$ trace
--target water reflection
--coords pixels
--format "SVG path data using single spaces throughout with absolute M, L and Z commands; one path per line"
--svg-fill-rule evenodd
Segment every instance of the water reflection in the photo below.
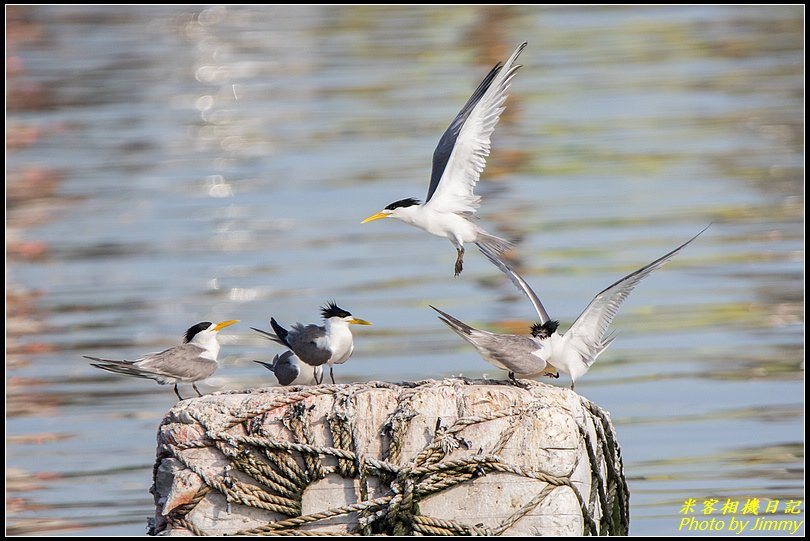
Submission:
M 189 320 L 243 320 L 221 339 L 223 366 L 202 391 L 254 387 L 260 374 L 252 361 L 277 353 L 248 330 L 277 313 L 289 320 L 315 321 L 318 306 L 334 297 L 376 324 L 357 333 L 357 350 L 339 378 L 399 380 L 455 375 L 503 377 L 437 322 L 426 304 L 435 303 L 476 326 L 523 333 L 532 315 L 523 297 L 478 254 L 470 252 L 462 280 L 451 278 L 446 243 L 399 224 L 363 230 L 359 220 L 404 193 L 424 198 L 433 146 L 481 74 L 523 40 L 529 40 L 481 182 L 482 226 L 519 242 L 514 255 L 520 271 L 567 328 L 596 291 L 714 223 L 708 234 L 636 290 L 615 323 L 620 337 L 577 389 L 613 413 L 621 441 L 632 493 L 632 534 L 674 534 L 682 499 L 712 497 L 800 498 L 803 491 L 803 13 L 798 6 L 543 7 L 529 6 L 267 6 L 263 7 L 13 6 L 7 10 L 7 434 L 8 534 L 142 534 L 153 505 L 149 489 L 156 425 L 176 397 L 150 382 L 109 377 L 85 365 L 79 356 L 115 352 L 122 358 L 172 346 Z

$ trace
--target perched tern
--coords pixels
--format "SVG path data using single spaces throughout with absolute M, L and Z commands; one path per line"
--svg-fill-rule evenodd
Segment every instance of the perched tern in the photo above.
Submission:
M 520 66 L 513 63 L 528 43 L 524 42 L 514 52 L 504 65 L 498 63 L 487 75 L 452 122 L 441 138 L 434 152 L 430 184 L 424 205 L 416 198 L 401 199 L 390 204 L 380 211 L 364 219 L 361 224 L 384 218 L 394 218 L 438 236 L 448 238 L 457 250 L 457 259 L 455 263 L 455 276 L 460 275 L 463 267 L 464 244 L 472 242 L 496 253 L 503 253 L 511 246 L 511 242 L 489 234 L 470 220 L 480 205 L 480 196 L 474 195 L 474 188 L 485 166 L 485 161 L 490 152 L 490 138 L 502 112 L 511 81 Z
M 560 377 L 556 369 L 552 366 L 547 365 L 546 361 L 540 357 L 542 346 L 534 336 L 530 336 L 494 333 L 474 328 L 431 305 L 429 306 L 442 316 L 438 318 L 449 326 L 456 333 L 474 346 L 481 356 L 492 365 L 508 371 L 509 379 L 516 381 L 515 375 L 529 378 L 543 375 L 553 377 Z
M 191 383 L 198 396 L 202 396 L 195 383 L 205 379 L 214 373 L 218 366 L 217 359 L 220 348 L 217 338 L 218 331 L 238 322 L 238 320 L 227 320 L 216 324 L 209 322 L 201 322 L 189 328 L 184 335 L 184 343 L 160 352 L 147 354 L 133 361 L 104 359 L 88 356 L 82 356 L 95 362 L 90 365 L 107 371 L 137 377 L 156 380 L 159 384 L 174 384 L 174 391 L 180 400 L 183 400 L 178 390 L 178 383 Z
M 290 330 L 285 329 L 272 317 L 270 323 L 274 333 L 251 327 L 255 331 L 260 333 L 271 340 L 287 347 L 297 356 L 300 361 L 315 368 L 316 383 L 320 384 L 324 378 L 322 374 L 317 378 L 319 368 L 325 364 L 329 365 L 331 381 L 334 385 L 333 366 L 337 364 L 343 364 L 352 354 L 354 349 L 353 338 L 349 324 L 371 325 L 370 322 L 353 317 L 351 313 L 338 307 L 334 302 L 330 302 L 320 310 L 325 323 L 322 327 L 314 324 L 304 325 L 300 323 L 293 324 Z
M 299 360 L 291 350 L 287 350 L 281 354 L 276 354 L 272 362 L 253 361 L 264 366 L 274 373 L 280 385 L 284 386 L 296 384 L 309 384 L 313 381 L 322 380 L 322 366 L 318 366 L 314 367 L 314 374 L 308 376 L 302 372 Z
M 479 248 L 531 301 L 539 317 L 539 322 L 532 325 L 531 336 L 496 334 L 478 330 L 434 308 L 444 317 L 440 319 L 476 348 L 485 360 L 496 366 L 510 371 L 510 379 L 516 374 L 528 376 L 553 373 L 555 369 L 570 375 L 572 391 L 576 380 L 585 374 L 597 359 L 615 339 L 614 335 L 606 332 L 623 302 L 640 281 L 662 266 L 705 231 L 707 227 L 689 240 L 660 258 L 624 277 L 597 294 L 568 330 L 562 335 L 557 332 L 559 321 L 551 320 L 538 297 L 524 279 L 501 259 L 498 254 L 484 248 Z

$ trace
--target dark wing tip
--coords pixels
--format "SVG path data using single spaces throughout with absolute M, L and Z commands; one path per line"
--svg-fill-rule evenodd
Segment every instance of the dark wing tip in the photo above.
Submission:
M 429 305 L 429 307 L 433 309 L 433 310 L 446 317 L 451 317 L 447 313 L 439 309 L 432 305 Z

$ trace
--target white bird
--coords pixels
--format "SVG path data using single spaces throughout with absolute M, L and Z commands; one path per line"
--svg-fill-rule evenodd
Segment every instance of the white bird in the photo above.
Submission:
M 498 64 L 490 71 L 452 122 L 441 138 L 434 152 L 430 185 L 424 205 L 416 198 L 402 199 L 390 204 L 380 211 L 364 219 L 361 224 L 384 218 L 395 218 L 437 236 L 448 238 L 458 251 L 455 266 L 455 276 L 460 275 L 463 267 L 464 244 L 473 242 L 497 253 L 502 253 L 512 246 L 510 242 L 490 234 L 470 220 L 480 205 L 480 196 L 474 195 L 474 188 L 485 166 L 485 161 L 490 152 L 490 138 L 502 112 L 511 81 L 519 67 L 513 63 L 528 43 L 524 42 L 514 52 L 504 65 Z
M 108 371 L 125 375 L 155 380 L 160 384 L 174 384 L 174 393 L 183 401 L 177 387 L 179 383 L 191 383 L 198 396 L 202 396 L 195 383 L 209 377 L 215 372 L 218 366 L 217 358 L 220 348 L 217 338 L 218 331 L 238 322 L 238 320 L 227 320 L 219 323 L 202 322 L 190 327 L 184 335 L 184 343 L 160 352 L 147 354 L 133 361 L 104 359 L 88 356 L 82 357 L 95 361 L 92 366 Z
M 615 338 L 613 334 L 608 335 L 608 329 L 623 302 L 640 281 L 662 266 L 705 231 L 709 226 L 680 246 L 649 264 L 624 277 L 597 294 L 564 335 L 557 332 L 559 321 L 551 320 L 538 297 L 522 277 L 505 263 L 497 254 L 482 247 L 481 251 L 527 296 L 534 306 L 540 321 L 531 326 L 531 336 L 511 335 L 497 335 L 474 329 L 442 312 L 444 322 L 461 336 L 474 345 L 485 360 L 498 367 L 509 370 L 511 379 L 516 374 L 547 374 L 555 369 L 570 375 L 572 391 L 576 380 L 584 375 Z
M 280 354 L 275 355 L 272 362 L 253 361 L 264 366 L 274 373 L 280 385 L 284 386 L 291 385 L 303 385 L 310 384 L 313 380 L 317 382 L 322 379 L 322 366 L 318 366 L 314 367 L 314 373 L 309 375 L 301 370 L 300 362 L 297 357 L 290 349 Z
M 287 347 L 304 363 L 317 369 L 325 364 L 329 365 L 331 381 L 334 385 L 333 366 L 347 361 L 354 351 L 353 337 L 349 325 L 354 324 L 371 325 L 370 322 L 353 317 L 351 313 L 338 307 L 333 300 L 322 308 L 321 312 L 324 320 L 324 325 L 320 326 L 312 324 L 306 325 L 299 323 L 293 324 L 290 330 L 284 329 L 273 317 L 269 320 L 275 334 L 259 329 L 250 327 L 255 331 L 260 333 L 271 340 Z M 322 373 L 319 380 L 316 373 L 316 383 L 321 383 L 323 379 Z

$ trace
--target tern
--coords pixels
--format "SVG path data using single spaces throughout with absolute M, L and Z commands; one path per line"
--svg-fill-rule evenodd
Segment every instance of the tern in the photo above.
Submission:
M 255 331 L 260 333 L 269 339 L 290 349 L 298 358 L 302 362 L 315 368 L 316 383 L 320 384 L 323 380 L 322 372 L 318 380 L 318 368 L 325 364 L 329 365 L 331 381 L 334 385 L 333 366 L 337 364 L 341 364 L 350 358 L 354 350 L 353 337 L 349 326 L 353 324 L 372 325 L 367 321 L 355 318 L 352 314 L 336 305 L 333 300 L 321 309 L 321 313 L 324 320 L 324 326 L 319 326 L 314 324 L 304 325 L 300 323 L 293 324 L 290 330 L 283 328 L 273 317 L 269 320 L 274 333 L 251 327 Z
M 275 355 L 273 362 L 253 361 L 264 366 L 274 373 L 280 385 L 284 386 L 296 384 L 298 385 L 309 384 L 314 379 L 315 381 L 322 380 L 322 366 L 318 366 L 314 367 L 314 374 L 308 377 L 302 373 L 299 360 L 291 350 L 288 350 L 283 353 Z
M 187 330 L 184 336 L 184 343 L 160 352 L 147 354 L 133 361 L 104 359 L 88 356 L 82 356 L 95 362 L 90 365 L 107 371 L 137 377 L 156 380 L 159 384 L 174 384 L 174 391 L 179 399 L 183 400 L 178 390 L 178 383 L 191 383 L 198 396 L 202 396 L 195 383 L 209 377 L 215 372 L 218 366 L 217 358 L 220 348 L 217 338 L 218 331 L 238 322 L 238 320 L 227 320 L 216 324 L 207 321 L 198 323 Z
M 550 319 L 540 300 L 525 280 L 505 263 L 496 253 L 480 247 L 481 251 L 529 298 L 539 317 L 539 322 L 531 325 L 531 336 L 490 333 L 476 329 L 435 308 L 442 315 L 440 319 L 477 349 L 484 359 L 499 368 L 508 370 L 512 380 L 516 374 L 530 376 L 543 374 L 552 376 L 558 370 L 571 376 L 571 389 L 574 389 L 575 381 L 584 375 L 615 339 L 614 333 L 608 334 L 608 329 L 624 300 L 641 281 L 666 263 L 705 231 L 707 227 L 683 244 L 651 263 L 625 276 L 597 294 L 568 330 L 563 334 L 558 333 L 559 321 Z
M 543 347 L 535 336 L 494 333 L 474 328 L 433 306 L 428 305 L 440 315 L 439 319 L 449 326 L 456 333 L 475 347 L 481 356 L 488 362 L 497 367 L 508 371 L 508 376 L 512 381 L 516 381 L 516 376 L 530 378 L 543 375 L 553 377 L 559 377 L 558 371 L 553 366 L 549 366 L 541 356 Z
M 459 275 L 463 268 L 464 244 L 473 242 L 499 254 L 510 248 L 512 244 L 508 241 L 490 234 L 470 220 L 480 205 L 480 196 L 474 195 L 474 188 L 485 166 L 485 161 L 490 152 L 490 138 L 502 112 L 505 108 L 506 93 L 516 72 L 521 66 L 513 63 L 528 43 L 524 42 L 514 52 L 504 65 L 498 63 L 486 76 L 442 136 L 434 152 L 429 190 L 424 204 L 414 198 L 406 198 L 393 202 L 380 211 L 364 219 L 361 224 L 385 218 L 394 218 L 438 236 L 448 238 L 456 249 L 455 276 Z

